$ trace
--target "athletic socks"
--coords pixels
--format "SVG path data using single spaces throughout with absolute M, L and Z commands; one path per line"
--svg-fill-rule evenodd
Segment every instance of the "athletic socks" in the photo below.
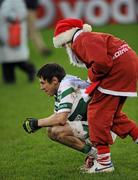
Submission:
M 106 172 L 110 172 L 114 171 L 114 167 L 111 161 L 111 159 L 110 148 L 107 146 L 103 146 L 103 145 L 101 146 L 97 146 L 97 150 L 98 154 L 97 155 L 97 159 L 93 161 L 93 166 L 92 164 L 91 168 L 87 169 L 86 173 L 95 173 Z
M 98 155 L 98 160 L 97 158 L 98 163 L 104 166 L 107 166 L 111 164 L 111 156 L 110 155 L 112 154 L 108 153 L 104 153 L 106 154 L 102 154 Z
M 84 165 L 80 167 L 81 170 L 86 171 L 91 168 L 94 164 L 94 160 L 98 159 L 97 158 L 97 149 L 93 147 L 89 144 L 85 144 L 82 150 L 80 151 L 86 154 L 88 155 L 86 156 Z
M 88 154 L 88 153 L 91 149 L 92 148 L 91 145 L 87 144 L 86 143 L 81 151 L 82 153 L 87 154 Z
M 110 148 L 107 146 L 97 146 L 98 155 L 97 160 L 98 163 L 104 166 L 107 166 L 111 164 L 111 157 Z

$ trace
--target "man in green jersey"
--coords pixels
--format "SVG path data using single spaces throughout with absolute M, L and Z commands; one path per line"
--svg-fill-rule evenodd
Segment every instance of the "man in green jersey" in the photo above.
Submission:
M 55 105 L 54 112 L 51 116 L 44 118 L 40 119 L 32 118 L 27 118 L 23 124 L 24 129 L 29 133 L 32 133 L 39 129 L 43 127 L 48 127 L 48 136 L 53 140 L 72 148 L 87 154 L 89 158 L 96 158 L 96 151 L 94 147 L 90 144 L 89 139 L 88 131 L 87 112 L 87 104 L 89 103 L 84 101 L 83 96 L 85 90 L 89 85 L 89 83 L 80 79 L 75 76 L 67 75 L 62 67 L 57 64 L 53 63 L 51 64 L 47 64 L 40 68 L 37 74 L 40 83 L 40 87 L 47 95 L 55 97 Z M 87 167 L 91 166 L 91 160 L 89 159 L 86 164 Z

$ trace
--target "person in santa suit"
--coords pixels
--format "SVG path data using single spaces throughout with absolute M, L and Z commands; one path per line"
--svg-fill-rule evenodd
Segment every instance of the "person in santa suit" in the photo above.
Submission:
M 90 138 L 92 143 L 97 149 L 98 155 L 98 159 L 94 161 L 94 165 L 87 171 L 88 173 L 105 172 L 109 172 L 114 171 L 114 167 L 111 158 L 110 147 L 108 146 L 113 144 L 113 140 L 110 132 L 111 130 L 116 133 L 119 137 L 124 138 L 128 135 L 130 135 L 135 143 L 138 143 L 138 125 L 134 121 L 129 119 L 122 111 L 122 108 L 128 96 L 129 97 L 137 97 L 137 90 L 136 88 L 138 76 L 137 72 L 138 64 L 138 58 L 136 54 L 129 46 L 126 42 L 110 34 L 91 32 L 92 30 L 91 26 L 87 24 L 83 24 L 83 20 L 71 18 L 67 18 L 62 20 L 58 21 L 54 32 L 53 43 L 56 48 L 65 47 L 69 56 L 70 62 L 74 65 L 85 67 L 88 69 L 88 76 L 91 82 L 99 84 L 95 90 L 94 90 L 92 98 L 88 106 L 88 118 Z

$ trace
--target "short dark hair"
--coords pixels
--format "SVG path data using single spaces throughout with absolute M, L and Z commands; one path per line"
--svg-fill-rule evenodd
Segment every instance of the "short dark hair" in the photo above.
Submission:
M 53 77 L 57 77 L 60 83 L 61 81 L 65 76 L 66 74 L 64 68 L 58 64 L 54 63 L 49 63 L 51 64 L 47 64 L 43 66 L 39 69 L 37 73 L 37 77 L 42 78 L 45 80 L 47 80 L 50 84 L 51 82 Z

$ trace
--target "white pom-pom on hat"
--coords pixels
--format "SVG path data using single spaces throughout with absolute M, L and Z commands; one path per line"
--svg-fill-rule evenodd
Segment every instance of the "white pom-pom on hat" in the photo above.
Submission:
M 91 32 L 92 30 L 92 26 L 88 24 L 83 24 L 83 31 L 86 32 Z

